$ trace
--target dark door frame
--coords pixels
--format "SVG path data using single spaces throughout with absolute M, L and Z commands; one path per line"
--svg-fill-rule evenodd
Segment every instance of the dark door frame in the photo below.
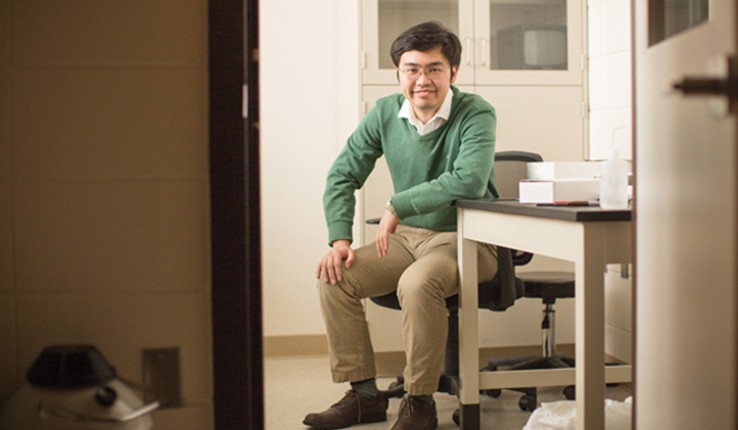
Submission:
M 208 0 L 209 44 L 209 142 L 211 217 L 211 262 L 212 272 L 211 299 L 214 426 L 215 430 L 248 429 L 264 429 L 261 285 L 260 225 L 258 49 L 258 0 Z M 243 115 L 243 86 L 245 82 L 248 90 L 247 119 Z

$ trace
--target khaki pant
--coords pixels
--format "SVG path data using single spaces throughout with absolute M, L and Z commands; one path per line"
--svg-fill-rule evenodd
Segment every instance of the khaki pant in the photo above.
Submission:
M 375 362 L 364 310 L 362 299 L 396 292 L 402 309 L 402 329 L 407 363 L 404 372 L 404 389 L 412 395 L 431 394 L 436 391 L 442 370 L 448 330 L 447 310 L 444 299 L 458 293 L 457 232 L 441 232 L 403 226 L 399 226 L 397 232 L 392 235 L 388 255 L 378 258 L 374 243 L 356 250 L 356 258 L 350 269 L 343 272 L 343 280 L 335 285 L 318 281 L 322 309 L 327 329 L 331 369 L 334 382 L 360 381 L 376 376 Z M 491 245 L 478 244 L 479 281 L 491 280 L 497 272 L 496 251 Z

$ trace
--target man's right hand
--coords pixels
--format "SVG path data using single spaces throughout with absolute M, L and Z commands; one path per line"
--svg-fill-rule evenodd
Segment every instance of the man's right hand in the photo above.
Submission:
M 354 252 L 348 240 L 337 240 L 332 243 L 332 249 L 322 258 L 317 267 L 316 272 L 316 277 L 320 279 L 325 283 L 329 283 L 333 285 L 342 280 L 342 265 L 347 269 L 349 269 L 355 258 Z

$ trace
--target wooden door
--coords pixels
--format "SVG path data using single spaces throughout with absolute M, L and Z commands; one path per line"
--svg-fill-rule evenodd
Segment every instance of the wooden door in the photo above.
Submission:
M 635 424 L 638 429 L 736 429 L 736 355 L 738 340 L 736 325 L 737 255 L 736 114 L 728 111 L 729 103 L 720 86 L 735 86 L 735 78 L 728 79 L 729 59 L 736 55 L 736 2 L 700 0 L 638 0 L 633 2 L 635 14 L 636 174 L 636 331 Z

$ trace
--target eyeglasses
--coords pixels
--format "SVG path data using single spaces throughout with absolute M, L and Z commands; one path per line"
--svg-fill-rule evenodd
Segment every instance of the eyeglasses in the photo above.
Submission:
M 436 65 L 422 67 L 420 66 L 409 66 L 398 69 L 410 79 L 417 79 L 423 74 L 430 79 L 436 79 L 442 77 L 449 68 Z

